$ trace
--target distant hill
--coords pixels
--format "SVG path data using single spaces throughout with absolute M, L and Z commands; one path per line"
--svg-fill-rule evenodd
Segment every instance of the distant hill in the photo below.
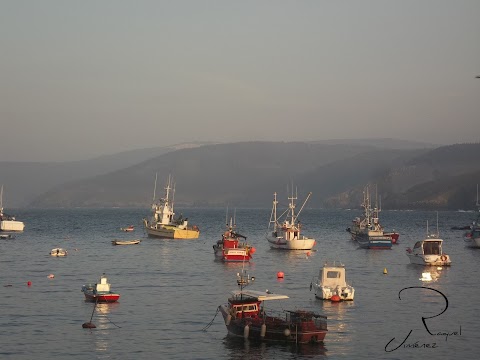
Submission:
M 186 143 L 171 146 L 150 148 L 127 151 L 111 155 L 106 155 L 87 160 L 68 162 L 0 162 L 0 184 L 4 184 L 4 207 L 9 208 L 25 207 L 35 198 L 45 192 L 61 184 L 76 180 L 85 179 L 99 175 L 104 174 L 133 165 L 169 152 L 184 148 L 191 148 L 200 146 L 206 143 Z
M 157 197 L 163 195 L 163 186 L 168 175 L 172 174 L 176 183 L 175 203 L 177 207 L 223 207 L 227 205 L 238 207 L 270 207 L 274 192 L 278 193 L 279 200 L 285 203 L 287 188 L 298 187 L 299 198 L 303 198 L 309 191 L 314 192 L 307 206 L 338 208 L 359 208 L 365 184 L 374 184 L 382 201 L 382 208 L 429 208 L 446 209 L 469 208 L 475 194 L 469 194 L 479 181 L 480 162 L 472 161 L 472 154 L 479 154 L 480 144 L 461 144 L 433 147 L 428 144 L 403 142 L 392 139 L 369 140 L 371 141 L 344 141 L 340 144 L 325 142 L 248 142 L 186 145 L 179 148 L 157 148 L 126 152 L 81 162 L 69 163 L 9 163 L 11 172 L 1 173 L 1 177 L 10 176 L 10 183 L 5 189 L 4 206 L 14 207 L 9 201 L 15 193 L 10 191 L 17 186 L 17 195 L 22 189 L 23 199 L 34 207 L 149 207 L 152 200 L 155 174 L 158 173 Z

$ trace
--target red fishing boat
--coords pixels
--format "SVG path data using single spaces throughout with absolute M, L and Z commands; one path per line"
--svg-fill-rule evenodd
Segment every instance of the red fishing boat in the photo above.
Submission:
M 230 225 L 227 224 L 227 229 L 222 235 L 222 239 L 217 241 L 217 242 L 213 247 L 216 258 L 221 260 L 225 262 L 239 262 L 250 261 L 256 249 L 248 244 L 245 236 L 238 233 L 235 230 L 236 225 L 232 223 L 232 218 L 230 221 Z M 243 238 L 243 241 L 239 240 Z
M 237 282 L 241 289 L 232 291 L 227 304 L 219 306 L 219 311 L 222 313 L 229 335 L 252 340 L 277 341 L 299 343 L 314 343 L 323 342 L 327 332 L 327 317 L 311 311 L 301 310 L 284 310 L 282 315 L 273 313 L 269 306 L 268 313 L 265 309 L 264 302 L 268 301 L 288 299 L 288 296 L 266 292 L 247 290 L 244 289 L 253 278 L 244 277 L 244 272 Z
M 106 277 L 104 273 L 100 278 L 99 283 L 83 285 L 82 288 L 82 292 L 84 293 L 86 301 L 99 302 L 116 302 L 120 297 L 120 295 L 111 291 L 110 288 L 110 282 L 109 284 Z

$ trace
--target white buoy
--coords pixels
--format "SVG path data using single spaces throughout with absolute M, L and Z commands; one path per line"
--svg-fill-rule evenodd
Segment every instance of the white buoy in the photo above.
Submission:
M 249 335 L 249 325 L 247 324 L 244 328 L 244 338 L 247 339 Z
M 228 314 L 227 319 L 226 317 L 225 322 L 226 326 L 229 326 L 230 322 L 232 318 L 232 315 L 230 314 Z
M 290 329 L 286 328 L 284 331 L 284 335 L 288 337 L 288 335 L 289 337 L 291 333 Z
M 263 325 L 262 323 L 260 336 L 263 338 L 265 337 L 266 333 L 266 324 L 264 323 Z

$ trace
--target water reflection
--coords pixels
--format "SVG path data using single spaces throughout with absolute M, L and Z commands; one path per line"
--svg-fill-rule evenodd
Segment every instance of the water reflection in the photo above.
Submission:
M 283 358 L 285 353 L 302 355 L 302 357 L 310 357 L 318 359 L 326 358 L 326 354 L 327 350 L 323 343 L 311 344 L 297 344 L 278 342 L 267 342 L 247 340 L 241 338 L 229 336 L 227 335 L 223 340 L 229 359 L 240 359 L 242 360 L 246 358 L 251 359 L 273 359 L 279 357 Z
M 408 266 L 416 276 L 417 279 L 423 284 L 427 284 L 436 282 L 440 280 L 442 276 L 448 269 L 447 267 L 437 266 L 439 267 L 431 266 L 421 266 L 413 264 L 409 264 Z

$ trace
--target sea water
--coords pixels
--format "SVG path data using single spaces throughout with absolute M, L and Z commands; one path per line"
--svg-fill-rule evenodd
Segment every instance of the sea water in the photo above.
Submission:
M 410 264 L 404 250 L 425 237 L 427 220 L 436 227 L 436 213 L 415 211 L 382 211 L 380 219 L 386 229 L 400 232 L 399 244 L 389 250 L 360 249 L 345 230 L 362 211 L 304 209 L 300 216 L 304 234 L 315 238 L 317 243 L 313 251 L 286 251 L 270 249 L 264 237 L 271 209 L 236 209 L 237 230 L 257 249 L 250 263 L 223 263 L 215 260 L 212 247 L 225 229 L 226 209 L 176 209 L 190 219 L 190 224 L 199 226 L 201 233 L 197 240 L 166 240 L 147 238 L 142 228 L 142 218 L 150 215 L 148 209 L 88 209 L 28 210 L 16 210 L 17 218 L 25 222 L 25 231 L 11 240 L 0 240 L 0 359 L 318 359 L 422 359 L 426 357 L 476 359 L 479 351 L 480 316 L 477 310 L 480 249 L 469 248 L 463 238 L 463 231 L 449 230 L 453 226 L 469 225 L 477 214 L 466 212 L 439 212 L 439 232 L 444 241 L 444 250 L 452 259 L 452 267 L 430 268 Z M 328 317 L 328 333 L 322 345 L 273 344 L 230 338 L 217 307 L 226 302 L 229 292 L 236 289 L 237 274 L 243 269 L 256 278 L 250 289 L 289 295 L 289 299 L 270 305 L 280 310 L 303 309 L 319 312 Z M 336 303 L 316 299 L 310 285 L 325 261 L 341 261 L 346 267 L 347 282 L 355 287 L 355 301 Z M 85 301 L 81 288 L 83 284 L 96 282 L 104 272 L 114 291 L 121 294 L 119 303 L 94 305 Z M 112 246 L 112 239 L 142 239 L 140 245 Z M 68 256 L 61 258 L 49 256 L 50 249 L 60 246 L 68 250 Z M 83 329 L 82 324 L 91 320 L 96 325 L 96 329 Z M 134 224 L 135 232 L 122 232 L 119 228 Z M 427 271 L 431 274 L 427 282 L 421 274 Z M 284 273 L 284 279 L 276 279 L 279 271 Z

